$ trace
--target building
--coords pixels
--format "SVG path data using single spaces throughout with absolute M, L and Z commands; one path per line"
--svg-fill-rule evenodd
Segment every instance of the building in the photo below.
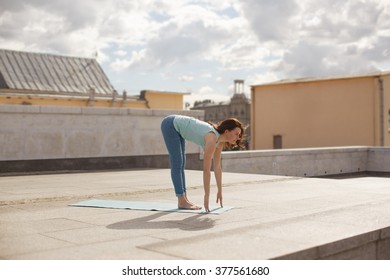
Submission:
M 390 146 L 390 72 L 380 72 L 367 75 L 313 79 L 286 80 L 268 84 L 256 85 L 251 86 L 252 112 L 251 122 L 252 130 L 251 144 L 253 149 L 301 148 L 314 147 L 349 146 L 357 145 L 372 146 Z
M 247 127 L 246 132 L 247 142 L 250 138 L 250 132 L 251 102 L 246 96 L 244 92 L 244 80 L 234 80 L 234 93 L 229 102 L 225 102 L 215 103 L 211 100 L 205 100 L 201 102 L 195 102 L 194 107 L 191 108 L 191 110 L 205 110 L 205 120 L 213 123 L 217 123 L 222 121 L 227 118 L 233 117 L 238 119 Z
M 187 93 L 146 90 L 135 96 L 128 96 L 126 92 L 119 95 L 96 60 L 97 59 L 75 57 L 38 53 L 24 52 L 0 49 L 0 104 L 15 104 L 49 106 L 82 106 L 105 107 L 125 107 L 151 109 L 183 109 L 183 98 Z
M 244 92 L 244 80 L 234 80 L 234 93 L 229 102 L 222 102 L 216 103 L 211 100 L 207 100 L 195 102 L 191 110 L 205 110 L 205 120 L 215 123 L 222 121 L 227 118 L 232 117 L 239 119 L 242 122 L 247 125 L 251 124 L 250 123 L 250 100 L 246 96 Z

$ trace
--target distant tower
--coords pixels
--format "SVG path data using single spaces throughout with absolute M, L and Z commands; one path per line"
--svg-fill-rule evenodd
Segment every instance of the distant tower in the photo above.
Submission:
M 218 103 L 212 102 L 201 102 L 195 105 L 191 110 L 205 110 L 205 120 L 210 121 L 214 123 L 218 123 L 222 121 L 227 118 L 237 118 L 243 123 L 246 128 L 245 135 L 246 133 L 246 138 L 244 141 L 246 148 L 248 149 L 250 145 L 249 141 L 250 137 L 250 133 L 251 101 L 246 97 L 244 87 L 244 80 L 238 79 L 234 81 L 234 93 L 229 102 L 222 102 Z
M 243 94 L 244 92 L 244 80 L 234 80 L 234 94 Z
M 243 104 L 248 103 L 247 96 L 246 98 L 244 87 L 244 80 L 239 79 L 235 79 L 237 80 L 234 80 L 234 91 L 233 95 L 231 99 L 231 103 L 238 104 L 236 103 Z

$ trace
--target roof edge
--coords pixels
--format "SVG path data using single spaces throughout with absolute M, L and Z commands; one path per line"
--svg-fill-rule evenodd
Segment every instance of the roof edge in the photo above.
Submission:
M 270 83 L 258 84 L 251 85 L 251 87 L 262 86 L 268 86 L 284 84 L 302 83 L 309 82 L 323 81 L 330 80 L 352 79 L 354 78 L 375 77 L 390 75 L 390 71 L 378 71 L 376 72 L 369 73 L 363 74 L 349 75 L 339 76 L 335 76 L 313 77 L 308 77 L 292 79 L 287 79 L 271 82 Z

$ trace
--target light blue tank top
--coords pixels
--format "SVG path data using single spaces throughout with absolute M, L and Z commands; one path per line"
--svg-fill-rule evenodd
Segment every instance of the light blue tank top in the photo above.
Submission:
M 183 138 L 197 144 L 203 148 L 205 147 L 205 142 L 204 138 L 207 133 L 212 132 L 219 138 L 220 134 L 215 130 L 213 126 L 208 123 L 199 120 L 192 117 L 176 115 L 174 119 L 174 127 Z

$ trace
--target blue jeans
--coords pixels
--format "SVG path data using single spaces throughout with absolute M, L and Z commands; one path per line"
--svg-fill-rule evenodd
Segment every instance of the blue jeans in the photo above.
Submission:
M 185 139 L 178 133 L 174 127 L 174 115 L 165 117 L 161 124 L 161 129 L 167 149 L 169 153 L 171 172 L 171 178 L 173 183 L 176 196 L 182 196 L 186 194 L 185 171 L 184 173 L 186 160 L 185 149 Z

